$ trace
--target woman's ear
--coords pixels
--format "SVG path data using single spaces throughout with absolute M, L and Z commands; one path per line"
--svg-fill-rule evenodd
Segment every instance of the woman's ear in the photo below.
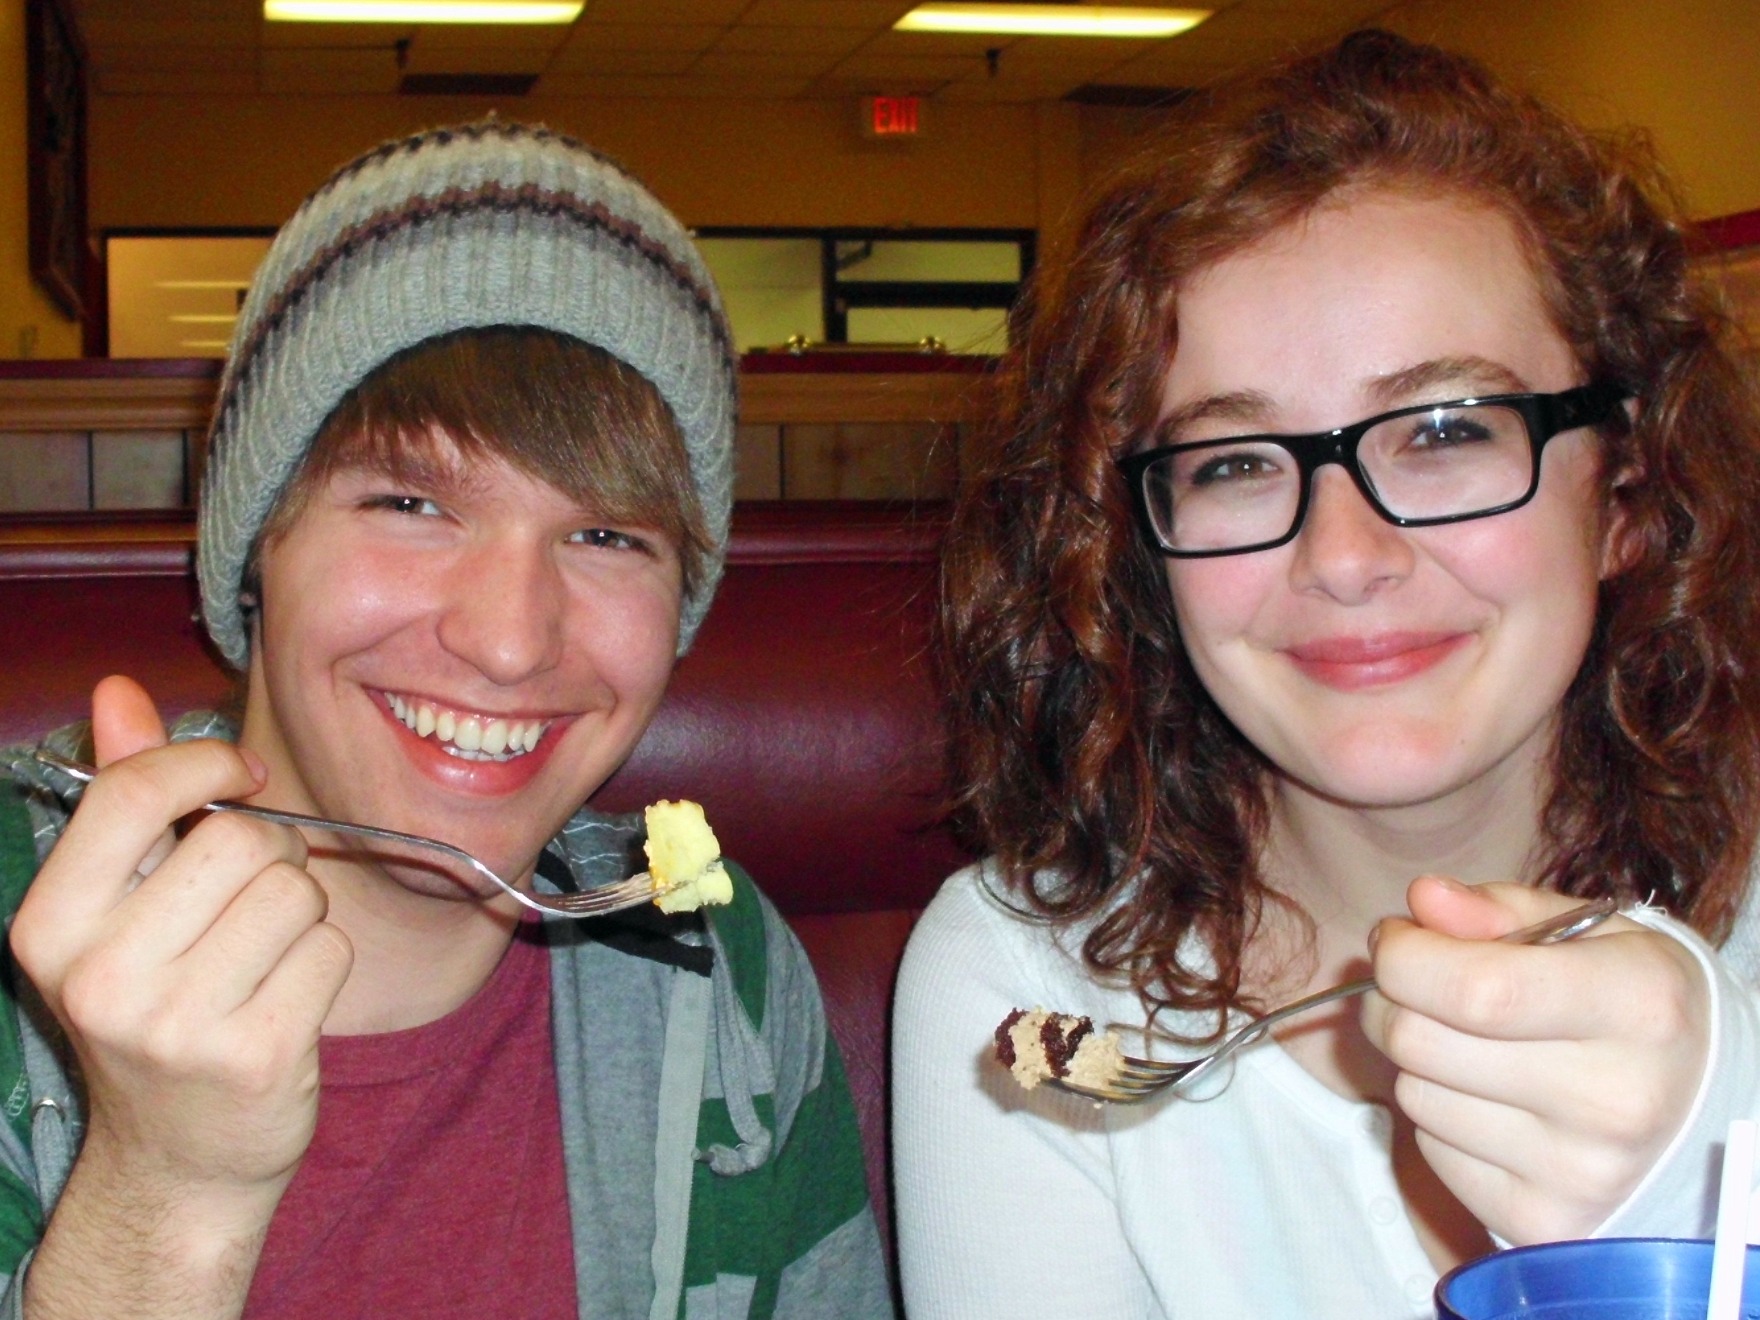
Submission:
M 1640 556 L 1642 548 L 1633 529 L 1626 494 L 1647 479 L 1647 470 L 1641 454 L 1634 448 L 1623 454 L 1608 486 L 1607 502 L 1601 531 L 1600 580 L 1607 581 L 1620 575 L 1632 567 Z M 1627 435 L 1634 433 L 1638 424 L 1639 400 L 1630 397 L 1623 404 L 1627 417 Z

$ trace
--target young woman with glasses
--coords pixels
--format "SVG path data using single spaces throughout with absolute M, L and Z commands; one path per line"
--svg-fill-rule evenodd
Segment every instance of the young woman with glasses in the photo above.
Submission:
M 1718 1149 L 1730 1119 L 1760 1111 L 1760 920 L 1744 908 L 1760 815 L 1760 423 L 1717 316 L 1689 276 L 1686 238 L 1639 143 L 1592 137 L 1453 55 L 1367 32 L 1325 53 L 1194 101 L 1168 145 L 1100 196 L 1065 268 L 1037 281 L 1018 313 L 994 422 L 977 445 L 946 550 L 941 639 L 951 698 L 958 809 L 992 859 L 952 879 L 923 918 L 906 960 L 896 1019 L 897 1176 L 904 1283 L 911 1317 L 1428 1316 L 1438 1273 L 1503 1241 L 1708 1232 Z M 1124 1048 L 1179 1059 L 1240 1017 L 1371 972 L 1380 992 L 1292 1021 L 1193 1092 L 1102 1106 L 1050 1085 L 1024 1090 L 995 1059 L 991 1033 L 1012 1010 L 1042 1008 L 1124 1026 Z M 1530 948 L 1495 938 L 1602 894 L 1625 912 L 1572 943 Z

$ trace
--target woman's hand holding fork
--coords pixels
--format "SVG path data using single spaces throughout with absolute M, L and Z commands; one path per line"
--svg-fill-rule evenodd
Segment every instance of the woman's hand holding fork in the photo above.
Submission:
M 1416 1126 L 1419 1148 L 1439 1177 L 1486 1228 L 1514 1244 L 1582 1236 L 1592 1232 L 1635 1188 L 1685 1121 L 1701 1081 L 1709 1049 L 1709 990 L 1695 957 L 1681 942 L 1617 916 L 1580 940 L 1538 949 L 1496 942 L 1497 935 L 1570 907 L 1580 900 L 1511 883 L 1470 887 L 1432 876 L 1415 880 L 1407 896 L 1414 919 L 1389 919 L 1380 925 L 1372 956 L 1380 990 L 1366 1001 L 1362 1023 L 1371 1040 L 1399 1067 L 1395 1099 Z

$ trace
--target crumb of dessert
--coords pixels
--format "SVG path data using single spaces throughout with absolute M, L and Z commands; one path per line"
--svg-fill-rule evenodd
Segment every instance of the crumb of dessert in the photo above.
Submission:
M 695 802 L 681 800 L 657 802 L 645 809 L 647 837 L 644 847 L 657 893 L 653 903 L 663 912 L 674 913 L 694 910 L 702 906 L 730 903 L 733 896 L 731 880 L 722 864 L 719 843 L 707 823 L 703 808 Z
M 1124 1064 L 1115 1033 L 1096 1033 L 1090 1018 L 1048 1012 L 1038 1007 L 1030 1011 L 1016 1008 L 1001 1022 L 995 1032 L 996 1057 L 1026 1090 L 1054 1078 L 1087 1088 L 1104 1088 L 1117 1080 Z

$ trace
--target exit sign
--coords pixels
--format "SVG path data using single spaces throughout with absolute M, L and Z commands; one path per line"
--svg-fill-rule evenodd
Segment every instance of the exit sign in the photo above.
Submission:
M 923 128 L 922 98 L 915 96 L 875 96 L 862 99 L 862 129 L 865 136 L 876 138 L 911 138 L 921 136 Z

